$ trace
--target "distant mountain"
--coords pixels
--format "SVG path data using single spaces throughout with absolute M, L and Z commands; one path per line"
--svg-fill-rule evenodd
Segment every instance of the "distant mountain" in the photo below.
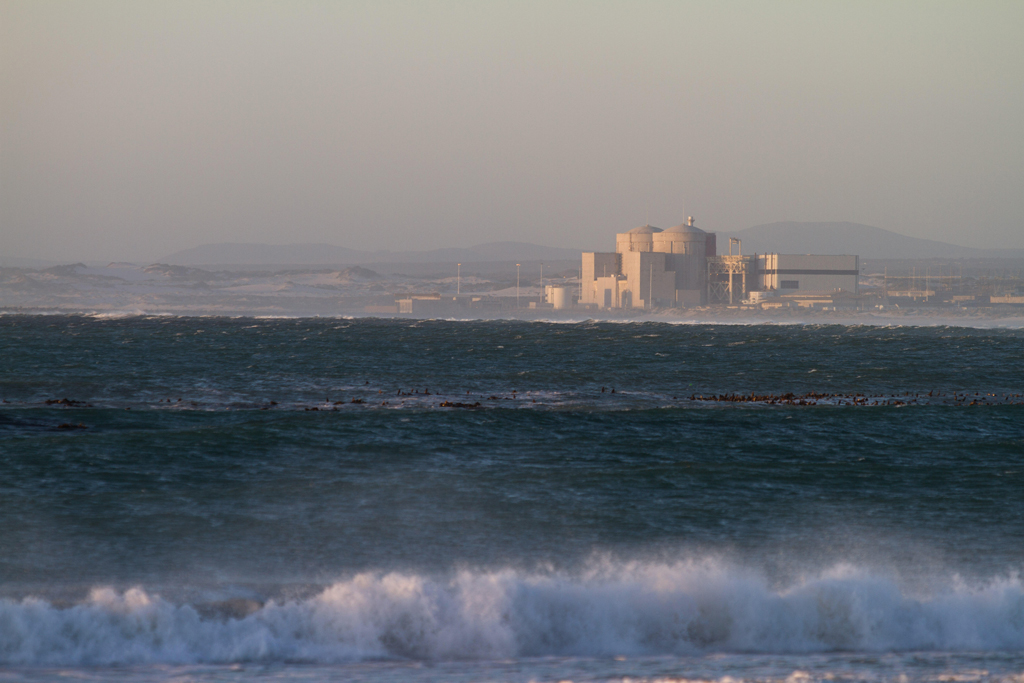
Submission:
M 0 256 L 0 267 L 24 268 L 28 269 L 45 268 L 60 264 L 60 261 L 56 261 L 31 258 L 25 258 L 10 256 Z
M 960 246 L 932 240 L 911 237 L 868 225 L 845 222 L 779 222 L 756 226 L 735 232 L 721 232 L 718 236 L 718 252 L 728 254 L 728 237 L 736 237 L 742 239 L 742 249 L 744 254 L 771 252 L 789 254 L 856 254 L 866 259 L 968 258 L 1024 258 L 1024 249 L 982 249 Z
M 549 247 L 523 242 L 492 242 L 468 248 L 445 248 L 427 251 L 363 251 L 327 244 L 303 244 L 275 245 L 244 243 L 228 243 L 208 244 L 170 254 L 158 260 L 162 263 L 187 266 L 210 265 L 258 265 L 263 264 L 288 265 L 344 264 L 399 263 L 426 263 L 504 261 L 577 260 L 580 256 L 581 250 Z
M 360 262 L 366 253 L 329 244 L 303 244 L 275 245 L 247 243 L 216 243 L 203 245 L 173 253 L 157 260 L 161 263 L 185 266 L 227 264 L 338 264 Z
M 578 260 L 581 256 L 582 250 L 550 247 L 520 242 L 491 242 L 468 248 L 451 248 L 420 252 L 405 252 L 411 257 L 429 256 L 429 262 L 474 261 L 529 261 L 552 260 Z

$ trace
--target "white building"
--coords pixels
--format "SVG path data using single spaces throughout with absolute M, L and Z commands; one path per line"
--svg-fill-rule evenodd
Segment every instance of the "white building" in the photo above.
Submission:
M 587 252 L 582 255 L 580 303 L 595 304 L 602 308 L 627 308 L 682 307 L 702 304 L 706 298 L 706 257 L 715 255 L 716 235 L 694 227 L 692 216 L 687 223 L 664 230 L 647 225 L 616 235 L 616 251 L 612 253 Z
M 838 293 L 855 296 L 859 294 L 859 257 L 855 255 L 795 255 L 770 253 L 745 256 L 731 253 L 733 243 L 739 248 L 739 239 L 730 239 L 730 255 L 717 256 L 716 235 L 696 228 L 692 217 L 685 223 L 665 230 L 647 225 L 616 235 L 616 250 L 612 253 L 589 252 L 582 255 L 580 303 L 604 308 L 649 309 L 657 307 L 678 308 L 710 304 L 735 305 L 748 298 L 750 292 L 774 292 L 778 294 L 827 295 Z

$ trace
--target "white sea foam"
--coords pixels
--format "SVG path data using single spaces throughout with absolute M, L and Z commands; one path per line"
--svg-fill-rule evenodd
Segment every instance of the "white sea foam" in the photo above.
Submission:
M 331 585 L 310 599 L 253 604 L 251 613 L 210 615 L 208 610 L 173 603 L 137 587 L 123 592 L 98 587 L 80 604 L 61 608 L 36 598 L 0 601 L 0 665 L 92 665 L 96 664 L 307 661 L 325 663 L 394 658 L 467 660 L 556 655 L 603 656 L 726 652 L 799 653 L 837 651 L 963 650 L 984 651 L 1024 649 L 1024 586 L 1018 577 L 1003 577 L 973 586 L 952 577 L 923 595 L 910 594 L 888 579 L 843 566 L 779 590 L 754 573 L 708 561 L 667 564 L 645 563 L 603 564 L 581 574 L 463 571 L 442 579 L 407 573 L 363 573 Z

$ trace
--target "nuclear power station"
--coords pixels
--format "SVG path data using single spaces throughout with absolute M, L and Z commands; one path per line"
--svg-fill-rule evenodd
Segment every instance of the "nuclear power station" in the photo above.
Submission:
M 685 223 L 666 229 L 645 225 L 616 235 L 615 253 L 587 252 L 582 255 L 579 303 L 584 306 L 613 309 L 685 308 L 713 304 L 735 304 L 748 299 L 764 299 L 766 295 L 792 295 L 798 293 L 805 299 L 858 295 L 859 259 L 858 255 L 786 255 L 774 253 L 743 255 L 741 241 L 730 237 L 727 254 L 719 255 L 716 234 L 699 229 L 691 216 Z
M 779 308 L 861 308 L 858 255 L 822 255 L 765 253 L 743 254 L 741 240 L 730 236 L 721 246 L 715 233 L 698 228 L 692 216 L 683 223 L 667 229 L 644 225 L 616 235 L 614 252 L 583 252 L 579 283 L 563 273 L 561 282 L 545 283 L 542 276 L 538 287 L 520 284 L 520 266 L 516 263 L 515 284 L 498 297 L 487 292 L 443 294 L 439 291 L 395 296 L 395 305 L 367 307 L 367 312 L 436 316 L 475 311 L 496 313 L 509 310 L 555 311 L 584 310 L 652 311 L 715 306 L 768 309 Z

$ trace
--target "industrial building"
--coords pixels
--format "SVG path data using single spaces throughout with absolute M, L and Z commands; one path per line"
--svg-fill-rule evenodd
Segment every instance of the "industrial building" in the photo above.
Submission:
M 829 309 L 862 306 L 859 290 L 859 256 L 762 253 L 743 256 L 740 239 L 728 239 L 728 253 L 718 255 L 717 234 L 697 228 L 692 216 L 684 223 L 664 230 L 647 224 L 616 235 L 614 252 L 583 252 L 579 286 L 566 282 L 547 284 L 541 279 L 541 292 L 520 298 L 518 271 L 514 299 L 508 295 L 420 293 L 397 297 L 393 306 L 367 306 L 367 312 L 422 316 L 459 315 L 469 311 L 492 311 L 516 309 L 564 311 L 575 308 L 641 310 L 694 307 L 712 305 Z
M 572 301 L 572 296 L 571 287 L 564 285 L 546 285 L 544 300 L 554 310 L 565 310 L 569 308 Z
M 687 223 L 664 230 L 647 225 L 616 235 L 616 251 L 612 253 L 584 252 L 582 260 L 580 303 L 595 305 L 601 308 L 625 308 L 684 307 L 700 305 L 706 301 L 706 258 L 715 255 L 716 235 L 697 228 L 691 216 Z
M 856 297 L 858 293 L 859 257 L 855 255 L 787 255 L 771 253 L 742 256 L 740 239 L 729 239 L 729 254 L 718 255 L 716 235 L 697 228 L 691 216 L 686 223 L 665 230 L 646 225 L 616 235 L 616 251 L 611 253 L 589 252 L 582 254 L 580 305 L 608 309 L 627 309 L 680 308 L 712 304 L 736 304 L 749 299 L 752 292 L 785 294 L 821 295 L 841 292 Z M 735 244 L 737 254 L 731 253 Z
M 782 293 L 792 293 L 792 290 L 831 291 L 839 290 L 855 294 L 859 294 L 859 257 L 855 255 L 797 255 L 764 254 L 757 256 L 757 267 L 759 279 L 758 289 L 762 291 L 778 290 Z

